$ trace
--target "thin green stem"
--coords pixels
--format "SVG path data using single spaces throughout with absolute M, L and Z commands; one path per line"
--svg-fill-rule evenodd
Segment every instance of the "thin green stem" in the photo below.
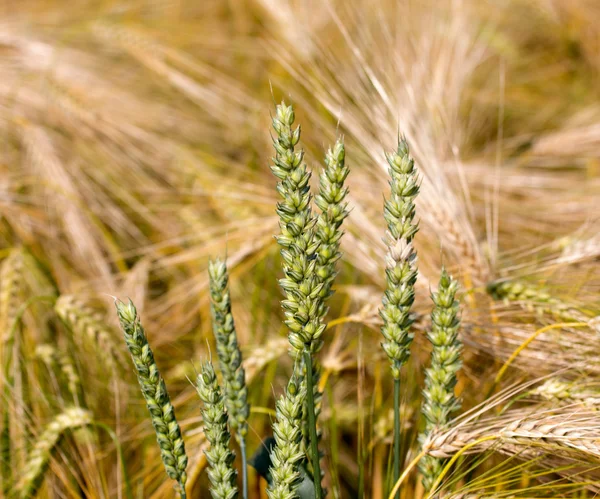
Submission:
M 394 445 L 393 468 L 393 484 L 398 481 L 400 474 L 400 379 L 394 379 Z M 395 496 L 399 499 L 399 491 Z
M 248 499 L 248 489 L 247 466 L 247 458 L 246 445 L 246 441 L 245 437 L 240 437 L 239 440 L 240 449 L 242 462 L 242 493 L 243 499 Z
M 312 369 L 312 356 L 308 349 L 303 352 L 306 371 L 305 377 L 306 383 L 306 388 L 308 420 L 310 442 L 313 473 L 313 479 L 315 490 L 315 499 L 322 499 L 321 477 L 320 462 L 318 449 L 318 445 L 315 414 Z
M 187 493 L 186 495 L 185 485 L 180 482 L 179 487 L 180 485 L 180 498 L 183 499 L 187 499 Z

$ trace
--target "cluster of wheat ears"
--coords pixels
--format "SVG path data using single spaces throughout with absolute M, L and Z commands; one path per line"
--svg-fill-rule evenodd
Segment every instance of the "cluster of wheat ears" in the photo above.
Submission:
M 600 2 L 593 0 L 301 0 L 7 0 L 0 0 L 0 497 L 118 499 L 192 497 L 430 499 L 590 499 L 600 494 L 600 161 L 600 107 L 598 101 Z M 270 108 L 274 94 L 296 104 Z

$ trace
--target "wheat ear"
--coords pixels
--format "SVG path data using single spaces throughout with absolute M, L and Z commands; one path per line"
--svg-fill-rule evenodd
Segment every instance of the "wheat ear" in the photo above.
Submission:
M 125 340 L 135 367 L 141 390 L 146 402 L 156 434 L 164 466 L 169 477 L 178 482 L 182 499 L 186 497 L 185 486 L 187 477 L 186 470 L 188 460 L 179 425 L 164 381 L 160 374 L 143 327 L 140 322 L 134 304 L 130 301 L 126 304 L 118 300 L 115 303 L 119 320 L 124 334 Z
M 417 279 L 417 257 L 412 241 L 419 228 L 415 220 L 415 206 L 414 201 L 419 192 L 419 182 L 416 169 L 406 139 L 401 139 L 398 144 L 397 150 L 386 155 L 389 166 L 391 194 L 384 204 L 384 217 L 387 224 L 387 231 L 384 240 L 387 247 L 386 260 L 386 290 L 382 301 L 383 306 L 379 314 L 383 320 L 381 331 L 384 338 L 382 346 L 390 361 L 394 384 L 394 446 L 393 477 L 394 483 L 398 480 L 400 473 L 400 373 L 402 367 L 409 357 L 413 335 L 410 331 L 413 321 L 411 310 L 415 295 L 414 287 Z
M 87 341 L 91 349 L 97 352 L 100 360 L 114 372 L 117 366 L 122 367 L 126 365 L 124 357 L 118 347 L 114 337 L 113 331 L 105 325 L 101 317 L 82 301 L 71 295 L 61 295 L 56 302 L 55 307 L 55 311 L 74 333 L 74 340 L 80 344 L 84 341 Z
M 598 438 L 600 430 L 596 411 L 582 411 L 562 414 L 552 414 L 538 416 L 525 415 L 521 412 L 509 413 L 496 420 L 483 420 L 474 425 L 464 425 L 430 434 L 424 444 L 424 448 L 430 456 L 447 459 L 469 445 L 481 441 L 470 448 L 467 453 L 479 453 L 493 447 L 500 452 L 511 454 L 518 454 L 526 457 L 536 453 L 536 449 L 541 450 L 545 447 L 555 455 L 560 451 L 566 454 L 578 452 L 600 460 L 600 442 Z M 530 454 L 523 454 L 524 449 L 528 449 Z
M 540 315 L 544 314 L 548 314 L 564 321 L 585 321 L 589 319 L 574 306 L 555 297 L 541 287 L 535 286 L 519 280 L 511 280 L 507 281 L 495 281 L 488 284 L 486 290 L 495 300 L 502 300 L 508 303 L 518 303 Z
M 276 135 L 273 142 L 276 153 L 271 170 L 280 181 L 277 186 L 281 199 L 276 208 L 280 219 L 280 234 L 277 238 L 281 248 L 285 278 L 279 281 L 286 296 L 282 303 L 289 331 L 290 353 L 294 357 L 297 376 L 306 387 L 306 417 L 308 429 L 316 499 L 322 499 L 322 494 L 314 395 L 315 374 L 319 372 L 313 368 L 313 356 L 321 350 L 323 343 L 321 337 L 325 329 L 319 310 L 322 306 L 321 294 L 326 285 L 316 276 L 317 254 L 320 244 L 315 231 L 316 219 L 311 212 L 310 175 L 303 160 L 303 150 L 295 151 L 300 138 L 300 127 L 293 129 L 294 117 L 293 107 L 282 104 L 277 107 L 273 125 Z
M 454 394 L 454 388 L 457 382 L 456 375 L 462 364 L 461 359 L 462 345 L 458 339 L 459 319 L 459 303 L 456 299 L 458 284 L 443 268 L 440 280 L 438 290 L 432 294 L 434 308 L 431 315 L 432 319 L 431 330 L 426 334 L 433 346 L 430 366 L 426 369 L 425 376 L 424 403 L 422 409 L 426 422 L 425 432 L 421 437 L 422 442 L 426 440 L 426 434 L 447 426 L 451 414 L 460 407 L 460 403 Z M 423 484 L 426 490 L 430 489 L 442 470 L 442 462 L 431 455 L 423 458 L 418 465 L 423 477 Z
M 63 377 L 66 381 L 68 390 L 76 405 L 80 405 L 80 396 L 82 392 L 81 380 L 71 357 L 64 352 L 60 352 L 50 344 L 41 344 L 36 347 L 35 353 L 36 357 L 42 361 L 51 373 L 54 369 L 57 363 Z
M 305 396 L 303 386 L 293 374 L 284 393 L 276 403 L 276 420 L 273 426 L 275 445 L 270 455 L 271 463 L 270 473 L 271 479 L 267 492 L 269 499 L 297 499 L 297 490 L 301 480 L 299 466 L 304 457 L 304 453 L 302 449 L 302 421 L 303 401 Z
M 225 409 L 225 400 L 221 392 L 212 363 L 208 362 L 201 365 L 201 370 L 197 377 L 197 391 L 203 404 L 202 413 L 205 435 L 210 444 L 210 448 L 205 452 L 209 466 L 208 474 L 211 485 L 210 491 L 213 499 L 235 499 L 238 495 L 236 480 L 237 472 L 233 469 L 232 464 L 236 455 L 229 449 L 230 436 L 228 425 L 228 415 Z
M 24 289 L 23 269 L 24 263 L 22 250 L 18 249 L 13 249 L 2 263 L 0 271 L 0 366 L 2 366 L 2 375 L 0 381 L 0 392 L 2 399 L 1 407 L 2 419 L 0 431 L 0 471 L 1 491 L 7 496 L 13 480 L 12 471 L 12 453 L 10 437 L 10 428 L 11 422 L 9 406 L 9 401 L 11 397 L 11 391 L 10 386 L 13 375 L 12 351 L 14 346 L 16 328 L 13 327 L 23 297 Z
M 92 420 L 90 412 L 82 409 L 73 407 L 74 408 L 68 408 L 47 425 L 43 432 L 37 438 L 33 447 L 29 453 L 23 473 L 17 482 L 16 489 L 17 494 L 20 499 L 27 499 L 35 496 L 42 483 L 53 451 L 66 431 L 76 429 L 91 424 Z
M 231 302 L 228 284 L 228 274 L 225 262 L 218 259 L 210 262 L 208 267 L 213 325 L 221 371 L 224 379 L 224 394 L 229 420 L 229 424 L 234 431 L 240 446 L 242 457 L 242 496 L 247 499 L 248 493 L 246 455 L 246 437 L 248 430 L 247 419 L 250 411 L 247 398 L 248 394 L 245 377 L 245 371 L 242 365 L 242 354 L 239 347 L 234 321 L 231 311 Z

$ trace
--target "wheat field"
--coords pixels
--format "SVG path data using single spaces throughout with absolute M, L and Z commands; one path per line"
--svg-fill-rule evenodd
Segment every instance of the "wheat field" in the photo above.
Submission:
M 13 498 L 366 498 L 381 499 L 592 498 L 600 494 L 600 7 L 598 0 L 31 0 L 0 2 L 0 497 Z

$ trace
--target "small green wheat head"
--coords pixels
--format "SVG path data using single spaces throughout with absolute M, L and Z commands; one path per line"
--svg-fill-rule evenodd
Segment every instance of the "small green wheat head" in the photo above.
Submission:
M 28 455 L 26 464 L 16 485 L 17 498 L 24 499 L 35 497 L 38 490 L 43 482 L 44 476 L 51 458 L 52 453 L 57 446 L 62 436 L 69 430 L 73 430 L 88 425 L 92 423 L 91 412 L 78 408 L 73 407 L 67 409 L 62 413 L 54 418 L 37 438 L 33 446 Z
M 208 267 L 210 287 L 211 305 L 213 320 L 213 327 L 221 370 L 224 380 L 225 401 L 229 417 L 229 424 L 239 438 L 245 438 L 248 431 L 247 419 L 249 414 L 249 405 L 247 399 L 247 389 L 245 381 L 245 372 L 242 366 L 242 355 L 238 343 L 233 317 L 231 311 L 231 303 L 228 285 L 228 274 L 225 262 L 219 259 L 210 262 Z
M 384 204 L 384 217 L 387 223 L 387 231 L 384 241 L 387 247 L 385 274 L 387 285 L 383 300 L 383 307 L 380 313 L 383 320 L 382 332 L 384 339 L 382 346 L 390 361 L 394 379 L 399 379 L 402 366 L 409 359 L 410 347 L 413 337 L 410 328 L 413 322 L 411 311 L 415 296 L 414 288 L 417 277 L 417 257 L 412 241 L 418 230 L 418 224 L 414 221 L 415 213 L 414 201 L 419 192 L 419 181 L 413 159 L 411 158 L 406 140 L 402 139 L 398 144 L 397 151 L 386 155 L 389 167 L 391 194 Z
M 449 423 L 451 414 L 460 407 L 460 402 L 454 394 L 454 389 L 457 382 L 456 372 L 461 368 L 462 362 L 461 358 L 462 348 L 458 335 L 460 325 L 459 310 L 459 303 L 456 298 L 458 283 L 443 268 L 440 280 L 438 290 L 432 294 L 434 306 L 431 316 L 432 320 L 431 330 L 426 335 L 433 346 L 430 366 L 426 369 L 425 376 L 424 402 L 422 410 L 426 422 L 425 433 L 421 438 L 422 442 L 431 431 L 437 431 Z M 419 463 L 425 489 L 429 489 L 441 471 L 442 461 L 428 455 Z
M 303 386 L 293 374 L 285 391 L 276 404 L 276 420 L 273 426 L 275 445 L 271 453 L 271 482 L 267 490 L 268 499 L 293 499 L 297 497 L 296 493 L 301 481 L 300 465 L 305 455 L 302 449 L 302 420 L 303 402 L 305 395 Z
M 114 338 L 113 332 L 103 321 L 94 310 L 84 302 L 71 295 L 61 295 L 56 302 L 55 306 L 55 310 L 58 315 L 68 326 L 74 332 L 74 340 L 78 343 L 87 342 L 90 349 L 97 352 L 100 360 L 111 369 L 115 369 L 117 365 L 122 367 L 126 365 L 124 357 Z
M 237 472 L 232 466 L 236 455 L 229 449 L 230 437 L 228 426 L 228 415 L 225 409 L 225 401 L 220 389 L 214 369 L 210 362 L 206 362 L 201 366 L 201 370 L 197 377 L 197 391 L 203 404 L 202 413 L 205 435 L 210 444 L 210 448 L 205 452 L 209 466 L 208 474 L 211 485 L 211 494 L 214 499 L 234 499 L 239 495 L 236 483 Z
M 290 353 L 297 360 L 305 349 L 315 354 L 323 347 L 321 337 L 325 329 L 320 317 L 321 295 L 324 285 L 317 276 L 316 271 L 317 262 L 316 255 L 319 248 L 319 241 L 316 237 L 316 220 L 311 213 L 311 198 L 309 185 L 310 175 L 303 160 L 303 151 L 294 151 L 300 137 L 300 128 L 293 129 L 294 115 L 293 107 L 282 104 L 277 106 L 276 115 L 273 119 L 273 127 L 276 133 L 273 143 L 276 152 L 271 170 L 280 181 L 276 187 L 282 199 L 277 205 L 277 213 L 280 219 L 280 234 L 277 239 L 280 245 L 285 277 L 279 281 L 286 296 L 282 303 L 289 331 Z
M 139 320 L 136 309 L 132 302 L 124 303 L 116 299 L 115 303 L 119 320 L 124 334 L 124 338 L 134 363 L 141 390 L 146 402 L 156 434 L 163 462 L 168 476 L 179 483 L 182 493 L 185 491 L 187 458 L 180 428 L 175 416 L 174 409 L 169 397 L 165 383 L 160 374 L 143 328 Z
M 342 141 L 338 140 L 334 146 L 328 150 L 325 158 L 326 168 L 321 172 L 319 192 L 315 199 L 315 203 L 321 211 L 317 221 L 316 237 L 320 244 L 317 253 L 317 264 L 316 271 L 318 278 L 325 284 L 320 294 L 324 302 L 332 293 L 331 288 L 336 275 L 336 262 L 342 257 L 339 249 L 342 236 L 341 226 L 348 214 L 347 205 L 344 201 L 349 189 L 343 185 L 349 173 L 349 169 L 345 164 L 345 148 Z M 320 315 L 324 316 L 327 310 L 323 310 Z

